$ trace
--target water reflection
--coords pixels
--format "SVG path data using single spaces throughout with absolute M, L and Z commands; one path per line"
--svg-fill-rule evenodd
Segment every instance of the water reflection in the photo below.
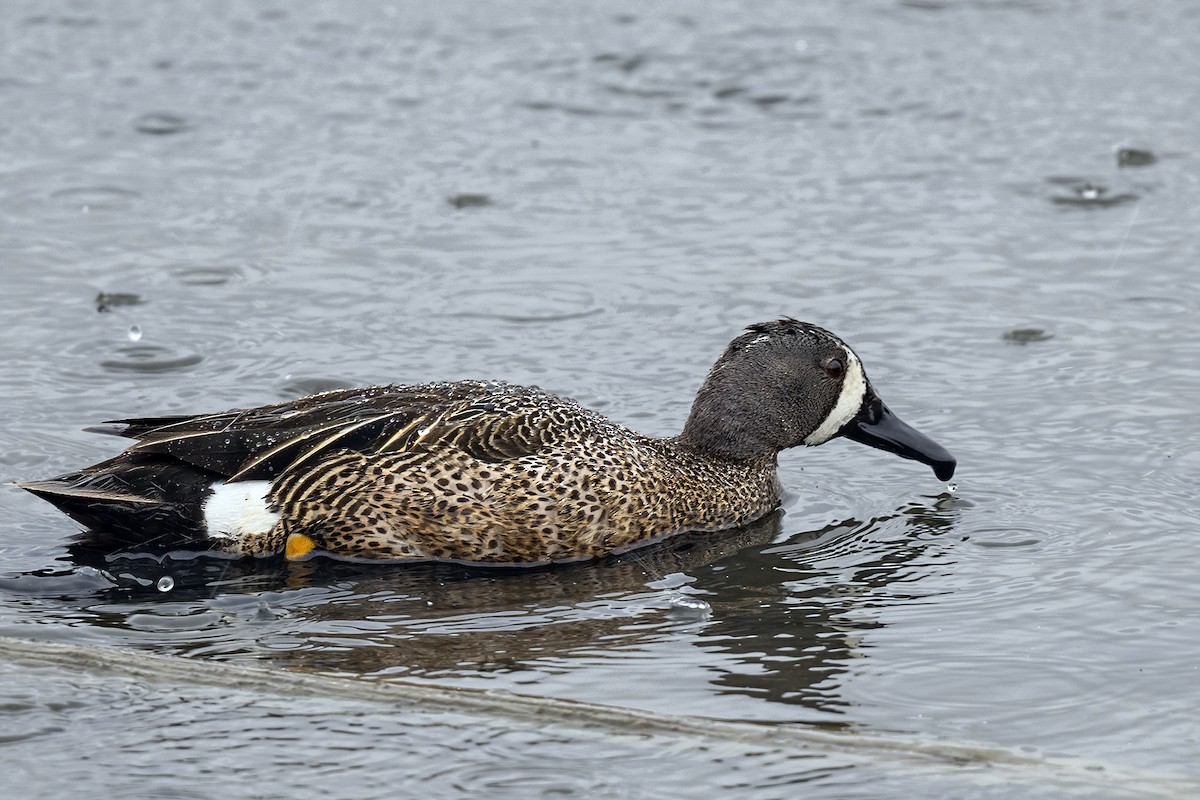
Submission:
M 746 694 L 777 703 L 798 704 L 833 712 L 847 704 L 838 694 L 839 676 L 848 669 L 850 661 L 869 654 L 859 644 L 865 633 L 882 625 L 872 609 L 879 605 L 916 600 L 926 595 L 916 585 L 930 570 L 930 550 L 940 553 L 939 539 L 954 528 L 959 507 L 949 494 L 926 504 L 911 504 L 891 514 L 866 521 L 848 520 L 819 531 L 795 537 L 782 544 L 762 546 L 719 562 L 697 585 L 720 598 L 714 620 L 698 644 L 708 650 L 735 655 L 742 669 L 722 674 L 713 682 L 725 691 Z
M 392 566 L 350 563 L 324 558 L 301 562 L 235 560 L 209 557 L 185 559 L 106 558 L 76 546 L 71 552 L 76 568 L 41 572 L 0 581 L 0 588 L 44 606 L 48 597 L 60 597 L 74 625 L 84 624 L 120 642 L 188 655 L 233 660 L 269 660 L 287 668 L 353 676 L 434 678 L 453 681 L 537 672 L 563 673 L 601 660 L 612 664 L 649 656 L 665 671 L 702 669 L 719 691 L 834 713 L 847 705 L 837 691 L 852 661 L 869 654 L 860 644 L 865 633 L 881 625 L 872 608 L 923 596 L 916 585 L 938 559 L 925 557 L 957 520 L 955 501 L 946 495 L 868 520 L 849 520 L 785 537 L 782 512 L 728 533 L 685 535 L 605 561 L 558 568 L 484 570 L 449 564 Z M 711 614 L 678 614 L 679 597 L 711 606 Z M 690 643 L 695 658 L 666 645 L 681 639 Z M 83 614 L 72 591 L 85 596 Z

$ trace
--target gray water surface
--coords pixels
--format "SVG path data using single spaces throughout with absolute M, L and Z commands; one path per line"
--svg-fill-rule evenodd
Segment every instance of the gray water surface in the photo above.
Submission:
M 706 369 L 743 325 L 790 314 L 845 336 L 890 407 L 959 457 L 953 491 L 918 465 L 843 441 L 782 456 L 783 511 L 744 531 L 683 540 L 607 562 L 556 570 L 476 575 L 457 568 L 179 561 L 81 565 L 67 550 L 76 526 L 48 505 L 10 486 L 0 488 L 0 635 L 222 662 L 380 682 L 404 680 L 496 690 L 669 714 L 966 744 L 1104 766 L 1084 796 L 1183 796 L 1200 788 L 1200 597 L 1195 579 L 1200 376 L 1199 8 L 1188 2 L 956 2 L 588 4 L 166 4 L 15 1 L 0 19 L 0 481 L 48 477 L 112 455 L 120 444 L 82 429 L 105 419 L 249 407 L 336 386 L 467 378 L 537 383 L 655 436 L 678 432 Z M 188 793 L 193 774 L 253 793 L 315 796 L 333 786 L 370 798 L 415 775 L 423 796 L 455 796 L 503 775 L 506 787 L 540 796 L 666 795 L 675 790 L 811 797 L 1032 796 L 1029 785 L 977 784 L 972 774 L 936 771 L 897 781 L 850 757 L 828 782 L 786 765 L 741 782 L 718 777 L 753 755 L 626 739 L 589 749 L 570 736 L 530 739 L 503 721 L 429 722 L 324 701 L 313 724 L 288 726 L 288 746 L 319 753 L 320 781 L 296 776 L 312 763 L 257 749 L 273 716 L 302 717 L 312 702 L 195 689 L 153 689 L 10 664 L 0 686 L 54 713 L 0 738 L 0 761 L 28 765 L 44 741 L 66 754 L 106 736 L 103 759 L 8 772 L 23 793 L 52 796 L 134 764 L 169 765 L 147 785 Z M 577 776 L 632 770 L 619 784 L 537 782 L 557 758 Z M 387 735 L 416 743 L 383 762 L 369 749 Z M 171 739 L 183 716 L 214 721 L 185 734 L 190 750 Z M 476 753 L 469 731 L 487 729 L 505 744 Z M 448 772 L 422 773 L 430 758 L 444 759 Z

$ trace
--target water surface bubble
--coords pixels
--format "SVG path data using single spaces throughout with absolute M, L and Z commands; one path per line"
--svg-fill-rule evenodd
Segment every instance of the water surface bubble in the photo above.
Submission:
M 706 619 L 712 616 L 712 608 L 709 603 L 695 596 L 680 592 L 672 592 L 668 599 L 671 616 L 692 619 Z
M 161 576 L 156 583 L 156 588 L 161 592 L 169 592 L 174 588 L 175 584 L 174 579 L 170 576 Z
M 131 342 L 138 342 L 142 337 L 142 330 L 140 325 L 134 324 L 128 330 L 128 337 Z

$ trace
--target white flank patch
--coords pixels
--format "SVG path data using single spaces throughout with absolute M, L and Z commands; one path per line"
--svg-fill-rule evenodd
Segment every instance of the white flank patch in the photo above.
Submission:
M 235 539 L 252 534 L 265 534 L 278 522 L 280 514 L 270 511 L 266 497 L 271 484 L 267 481 L 258 480 L 229 483 L 215 483 L 212 487 L 212 493 L 203 504 L 204 519 L 208 534 L 211 538 L 226 539 L 231 538 Z
M 840 395 L 836 404 L 830 413 L 818 428 L 805 438 L 804 443 L 810 446 L 820 445 L 827 441 L 858 413 L 865 397 L 867 385 L 864 371 L 858 357 L 846 346 L 845 351 L 847 359 L 845 374 Z

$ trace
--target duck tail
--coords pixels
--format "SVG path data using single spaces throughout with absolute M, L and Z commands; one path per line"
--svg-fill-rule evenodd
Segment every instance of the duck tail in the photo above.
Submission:
M 46 480 L 16 483 L 22 488 L 51 503 L 61 511 L 87 528 L 80 536 L 79 544 L 111 552 L 127 551 L 164 552 L 183 549 L 198 550 L 212 549 L 214 542 L 206 533 L 203 516 L 203 501 L 209 493 L 215 476 L 191 465 L 124 453 L 118 457 L 85 469 Z

